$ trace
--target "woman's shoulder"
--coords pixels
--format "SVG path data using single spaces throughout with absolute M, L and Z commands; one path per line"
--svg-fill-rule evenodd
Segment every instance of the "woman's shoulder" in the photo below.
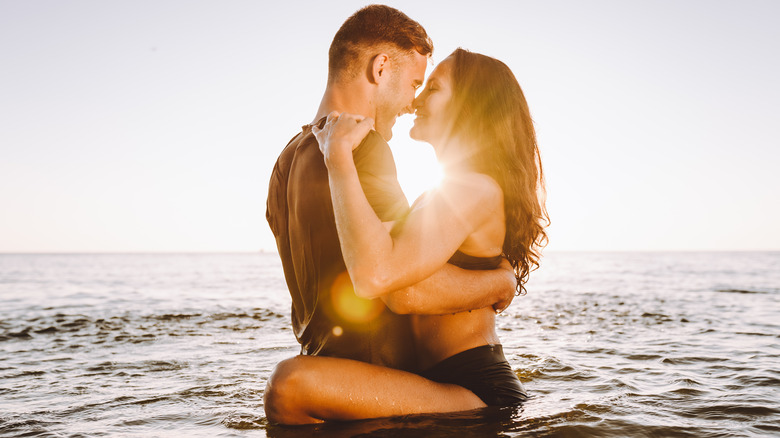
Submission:
M 476 172 L 464 172 L 450 176 L 445 176 L 441 184 L 441 188 L 449 192 L 457 194 L 460 196 L 474 196 L 487 201 L 503 201 L 503 193 L 501 187 L 495 179 L 488 175 Z
M 466 215 L 480 222 L 485 218 L 490 216 L 503 207 L 503 193 L 498 183 L 490 176 L 478 173 L 466 172 L 455 175 L 445 176 L 438 188 L 434 190 L 435 196 L 446 204 L 449 209 Z

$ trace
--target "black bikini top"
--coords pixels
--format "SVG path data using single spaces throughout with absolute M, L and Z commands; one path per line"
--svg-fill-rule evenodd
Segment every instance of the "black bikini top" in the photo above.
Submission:
M 461 268 L 471 270 L 488 270 L 497 268 L 501 262 L 502 256 L 500 255 L 489 257 L 478 257 L 465 254 L 460 251 L 456 251 L 454 255 L 449 259 L 448 263 L 452 264 Z

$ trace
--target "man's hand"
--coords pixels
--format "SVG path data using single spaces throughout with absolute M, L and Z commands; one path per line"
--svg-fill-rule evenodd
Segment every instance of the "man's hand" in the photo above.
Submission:
M 492 306 L 496 313 L 500 313 L 504 310 L 510 305 L 513 300 L 515 296 L 515 289 L 513 288 L 510 290 L 505 290 L 501 292 L 505 295 L 501 299 Z M 502 258 L 502 262 L 497 269 L 501 269 L 505 271 L 507 276 L 511 276 L 512 281 L 516 284 L 516 280 L 514 271 L 510 263 L 506 258 Z
M 503 311 L 512 302 L 516 289 L 516 279 L 510 263 L 505 258 L 496 269 L 484 270 L 472 270 L 464 269 L 448 263 L 430 277 L 416 284 L 381 297 L 391 311 L 399 314 L 444 315 L 479 309 L 490 308 L 497 312 Z

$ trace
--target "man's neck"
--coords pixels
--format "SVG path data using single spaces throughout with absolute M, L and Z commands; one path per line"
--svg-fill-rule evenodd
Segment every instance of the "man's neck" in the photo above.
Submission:
M 328 84 L 324 93 L 319 107 L 313 123 L 315 123 L 333 111 L 341 113 L 350 113 L 375 118 L 376 116 L 376 108 L 373 101 L 373 87 L 369 84 L 356 81 L 346 82 Z

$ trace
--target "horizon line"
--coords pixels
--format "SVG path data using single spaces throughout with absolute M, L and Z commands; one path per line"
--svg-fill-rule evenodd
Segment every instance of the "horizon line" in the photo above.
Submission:
M 68 250 L 60 251 L 0 251 L 0 255 L 207 255 L 230 254 L 278 254 L 277 250 L 258 249 L 260 250 L 160 250 L 116 251 L 72 251 Z M 719 253 L 780 252 L 780 249 L 551 249 L 543 252 L 542 257 L 546 252 L 557 253 Z

